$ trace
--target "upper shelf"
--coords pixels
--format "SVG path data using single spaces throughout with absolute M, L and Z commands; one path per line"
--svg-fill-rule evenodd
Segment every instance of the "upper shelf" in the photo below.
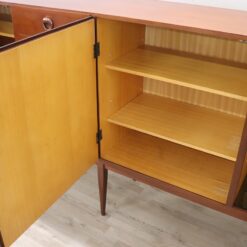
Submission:
M 0 36 L 11 37 L 9 38 L 14 38 L 13 27 L 12 23 L 8 21 L 1 21 L 0 19 Z
M 247 36 L 247 25 L 244 25 L 247 18 L 247 11 L 235 10 L 186 4 L 178 3 L 172 3 L 168 1 L 148 0 L 76 0 L 44 1 L 42 0 L 1 0 L 2 3 L 6 3 L 21 4 L 67 10 L 73 10 L 91 14 L 98 17 L 102 17 L 119 20 L 148 25 L 153 25 L 176 29 L 185 31 L 189 31 L 222 37 L 225 37 L 235 39 L 245 39 Z
M 109 122 L 147 134 L 163 139 L 207 153 L 233 161 L 236 161 L 242 131 L 244 124 L 244 118 L 241 118 L 201 107 L 161 97 L 147 94 L 142 94 L 111 116 L 108 120 Z
M 166 53 L 150 49 L 139 48 L 119 58 L 107 65 L 107 68 L 114 70 L 141 76 L 171 83 L 222 95 L 241 100 L 247 101 L 247 70 L 245 69 L 195 59 Z

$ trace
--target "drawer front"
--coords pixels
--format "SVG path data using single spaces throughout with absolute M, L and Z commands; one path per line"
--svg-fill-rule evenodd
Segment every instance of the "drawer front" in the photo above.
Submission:
M 18 40 L 29 37 L 33 35 L 65 24 L 79 19 L 88 16 L 82 13 L 70 11 L 65 11 L 54 9 L 36 7 L 24 6 L 20 6 L 16 5 L 11 7 L 15 39 Z

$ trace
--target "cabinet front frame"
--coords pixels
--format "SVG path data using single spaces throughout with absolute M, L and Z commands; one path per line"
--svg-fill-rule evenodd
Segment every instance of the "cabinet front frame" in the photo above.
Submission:
M 101 121 L 103 134 L 102 149 L 102 154 L 98 162 L 99 166 L 99 173 L 98 173 L 100 184 L 105 186 L 100 186 L 100 194 L 102 215 L 106 214 L 105 213 L 105 203 L 106 191 L 107 175 L 105 175 L 107 169 L 123 175 L 140 181 L 148 184 L 152 186 L 157 187 L 169 192 L 180 196 L 213 209 L 220 211 L 227 214 L 247 221 L 247 212 L 234 206 L 235 201 L 240 187 L 240 180 L 243 175 L 245 162 L 244 161 L 247 149 L 247 126 L 247 118 L 245 118 L 245 127 L 242 131 L 241 142 L 239 148 L 237 161 L 235 165 L 230 184 L 230 189 L 228 193 L 227 200 L 226 204 L 221 203 L 205 197 L 196 194 L 167 183 L 130 169 L 115 163 L 110 160 L 107 160 L 104 156 L 104 151 L 106 146 L 109 146 L 109 138 L 106 137 L 108 134 L 110 127 L 105 124 L 106 115 L 110 113 L 105 113 L 105 106 L 102 106 L 106 101 L 108 102 L 110 98 L 101 100 L 101 104 L 101 108 L 103 108 L 103 118 L 101 115 Z M 113 90 L 116 90 L 114 83 L 121 82 L 121 76 L 131 79 L 127 74 L 119 72 L 106 72 L 110 74 L 99 77 L 108 78 L 102 82 L 113 83 Z M 212 61 L 219 61 L 223 63 L 223 59 L 217 59 L 211 58 Z M 115 131 L 119 131 L 116 126 L 112 125 L 111 129 Z M 107 64 L 100 64 L 100 69 L 105 70 L 103 67 Z M 124 130 L 122 130 L 121 137 L 119 138 L 124 138 Z M 105 94 L 105 92 L 102 93 L 102 87 L 100 87 L 100 95 Z M 196 55 L 188 54 L 188 56 L 194 57 Z M 108 58 L 103 57 L 104 63 Z M 238 64 L 233 62 L 234 66 L 238 66 Z M 116 77 L 117 73 L 119 73 L 119 78 Z M 207 57 L 202 56 L 202 58 L 207 59 Z M 231 62 L 226 63 L 232 65 Z M 114 108 L 113 112 L 117 110 Z M 114 57 L 111 58 L 114 60 Z M 105 128 L 103 127 L 108 126 Z

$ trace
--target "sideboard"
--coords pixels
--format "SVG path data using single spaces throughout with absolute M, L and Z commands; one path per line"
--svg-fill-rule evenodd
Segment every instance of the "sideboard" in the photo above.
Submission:
M 101 214 L 105 216 L 108 170 L 113 171 L 240 219 L 247 221 L 247 211 L 236 207 L 235 203 L 247 173 L 247 80 L 247 26 L 242 24 L 247 17 L 247 12 L 149 0 L 125 1 L 50 1 L 44 5 L 41 1 L 26 0 L 13 2 L 1 1 L 1 5 L 9 7 L 11 18 L 8 23 L 12 31 L 4 32 L 12 38 L 0 48 L 0 229 L 2 246 L 9 246 L 73 184 L 88 168 L 97 162 Z

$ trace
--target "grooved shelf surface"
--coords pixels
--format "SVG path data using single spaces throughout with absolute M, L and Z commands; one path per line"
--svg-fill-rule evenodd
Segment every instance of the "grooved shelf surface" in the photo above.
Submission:
M 247 73 L 246 69 L 225 65 L 215 63 L 166 53 L 148 48 L 139 48 L 113 61 L 107 65 L 107 68 L 117 71 L 123 72 L 171 83 L 205 91 L 242 100 L 247 101 L 247 82 L 246 84 Z
M 108 121 L 112 123 L 157 137 L 198 150 L 224 158 L 235 162 L 239 146 L 244 123 L 244 119 L 238 117 L 182 102 L 148 94 L 142 94 L 129 103 L 109 118 Z
M 188 148 L 151 136 L 133 131 L 123 138 L 111 148 L 103 152 L 101 156 L 105 159 L 141 173 L 171 184 L 200 195 L 222 203 L 226 203 L 230 183 L 233 171 L 234 163 L 230 161 Z
M 0 19 L 0 36 L 11 37 L 9 38 L 14 38 L 13 27 L 12 23 L 7 21 L 1 21 Z

